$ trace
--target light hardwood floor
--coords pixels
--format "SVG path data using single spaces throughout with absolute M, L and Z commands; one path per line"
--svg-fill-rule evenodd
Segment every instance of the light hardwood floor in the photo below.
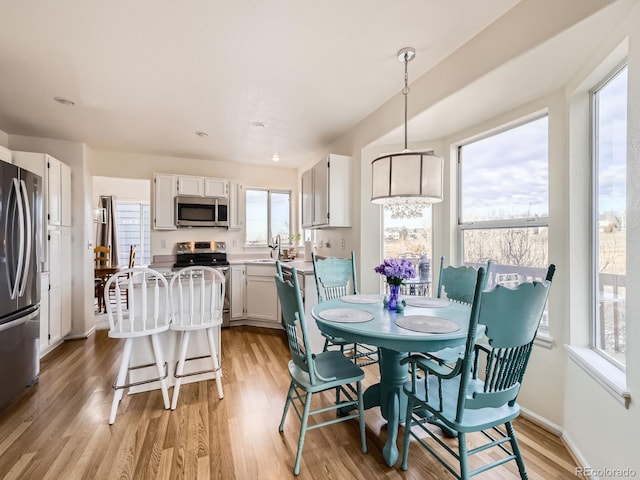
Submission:
M 222 332 L 224 399 L 219 400 L 214 381 L 183 385 L 177 411 L 164 410 L 159 391 L 124 396 L 114 426 L 107 423 L 113 391 L 111 385 L 117 369 L 122 343 L 108 338 L 104 330 L 85 340 L 67 342 L 43 359 L 40 381 L 0 414 L 0 478 L 9 479 L 225 479 L 271 479 L 294 478 L 292 470 L 297 444 L 299 421 L 290 410 L 283 435 L 277 430 L 289 382 L 287 369 L 288 353 L 283 332 L 249 327 L 236 327 Z M 408 472 L 401 471 L 399 465 L 387 467 L 380 452 L 386 439 L 385 421 L 375 407 L 366 412 L 368 454 L 360 453 L 357 422 L 344 422 L 307 433 L 299 479 L 451 479 L 442 467 L 415 444 L 411 445 Z M 575 464 L 560 439 L 520 417 L 515 423 L 530 479 L 574 479 Z M 519 479 L 514 462 L 476 477 L 487 479 Z M 376 366 L 367 367 L 367 385 L 376 381 Z M 321 402 L 331 402 L 328 394 Z

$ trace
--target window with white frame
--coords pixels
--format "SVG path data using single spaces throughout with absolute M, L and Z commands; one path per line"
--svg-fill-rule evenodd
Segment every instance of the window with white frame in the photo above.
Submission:
M 544 279 L 548 265 L 548 225 L 549 205 L 548 156 L 548 116 L 545 115 L 462 145 L 458 149 L 459 173 L 459 226 L 464 264 L 476 266 L 486 264 L 489 260 L 493 261 L 489 274 L 489 285 L 498 283 L 512 287 L 523 281 Z M 542 330 L 549 327 L 546 312 L 540 325 Z
M 246 188 L 246 237 L 245 244 L 253 246 L 266 246 L 272 243 L 274 238 L 279 235 L 282 244 L 289 243 L 291 232 L 291 217 L 290 200 L 291 192 L 265 189 Z
M 151 263 L 150 254 L 150 205 L 137 202 L 118 201 L 116 203 L 116 215 L 118 239 L 118 261 L 120 266 L 128 266 L 130 250 L 132 244 L 136 244 L 135 265 L 147 265 Z
M 593 242 L 591 346 L 621 368 L 625 367 L 626 333 L 626 202 L 627 124 L 627 64 L 617 68 L 591 91 L 592 109 L 592 155 L 593 163 L 592 228 Z

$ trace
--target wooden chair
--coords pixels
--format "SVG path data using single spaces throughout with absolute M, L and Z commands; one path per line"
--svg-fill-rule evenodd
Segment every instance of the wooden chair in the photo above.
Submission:
M 221 327 L 224 304 L 225 288 L 225 279 L 223 274 L 214 268 L 203 266 L 190 266 L 175 272 L 170 282 L 171 320 L 170 330 L 181 332 L 181 340 L 178 361 L 174 375 L 176 379 L 173 392 L 171 409 L 176 410 L 182 379 L 183 377 L 205 373 L 214 372 L 219 398 L 223 398 L 223 392 L 219 359 L 214 336 L 214 329 Z M 207 338 L 210 352 L 208 356 L 187 358 L 187 352 L 191 333 L 204 332 Z M 204 359 L 211 358 L 212 369 L 198 371 L 184 374 L 185 361 Z
M 166 410 L 170 407 L 168 391 L 166 382 L 167 366 L 163 358 L 160 335 L 169 330 L 169 284 L 162 274 L 154 270 L 142 267 L 121 270 L 109 278 L 105 287 L 105 302 L 110 328 L 108 334 L 111 338 L 125 339 L 121 362 L 116 380 L 113 385 L 115 389 L 109 424 L 114 423 L 119 403 L 123 395 L 123 388 L 150 382 L 159 381 Z M 134 344 L 143 340 L 149 342 L 156 362 L 148 365 L 130 366 L 131 355 Z M 133 383 L 126 383 L 130 370 L 154 367 L 156 368 L 157 377 Z M 129 309 L 123 309 L 123 289 L 126 289 L 130 302 Z M 108 292 L 113 287 L 116 299 L 115 305 L 109 302 Z
M 97 246 L 93 249 L 94 253 L 94 294 L 97 299 L 98 303 L 97 307 L 99 312 L 102 312 L 104 308 L 104 303 L 103 299 L 104 295 L 104 287 L 107 280 L 111 273 L 105 269 L 111 267 L 110 258 L 110 248 L 105 246 Z
M 296 269 L 293 268 L 292 283 L 283 279 L 281 265 L 278 260 L 277 264 L 276 286 L 281 304 L 291 358 L 288 365 L 291 381 L 278 431 L 283 432 L 285 422 L 289 406 L 293 404 L 294 410 L 301 422 L 296 458 L 293 470 L 294 475 L 299 474 L 303 446 L 306 432 L 312 429 L 357 418 L 359 419 L 362 452 L 366 453 L 365 421 L 361 381 L 364 377 L 364 371 L 348 359 L 339 351 L 326 351 L 316 354 L 312 352 L 307 332 L 307 327 Z M 337 402 L 329 406 L 311 410 L 312 394 L 335 389 Z M 328 411 L 333 410 L 344 412 L 357 408 L 357 413 L 342 415 L 330 420 L 308 425 L 309 417 L 315 414 L 323 414 Z
M 110 265 L 110 255 L 111 249 L 108 247 L 99 245 L 95 247 L 93 251 L 94 251 L 94 268 L 109 267 Z
M 465 479 L 512 460 L 516 461 L 521 478 L 528 478 L 511 421 L 519 415 L 520 410 L 516 400 L 523 380 L 535 337 L 546 303 L 555 267 L 550 265 L 544 282 L 524 283 L 512 289 L 498 285 L 494 289 L 484 291 L 486 271 L 482 266 L 478 270 L 464 355 L 452 365 L 444 365 L 420 355 L 412 355 L 401 362 L 410 364 L 411 379 L 402 388 L 408 397 L 401 469 L 407 470 L 410 440 L 412 436 L 456 478 Z M 457 452 L 426 426 L 427 422 L 435 423 L 457 438 Z M 496 447 L 502 451 L 484 456 L 493 461 L 470 471 L 468 457 Z M 468 450 L 466 435 L 472 432 L 482 432 L 489 441 L 485 444 L 475 444 Z M 485 325 L 485 333 L 489 340 L 488 346 L 475 343 L 478 324 Z
M 355 252 L 351 251 L 351 258 L 319 257 L 313 251 L 311 255 L 318 297 L 318 303 L 343 296 L 358 293 L 355 260 Z M 360 366 L 364 366 L 380 362 L 378 349 L 366 345 L 350 342 L 338 337 L 332 337 L 322 332 L 325 339 L 324 352 L 334 345 L 344 352 L 346 346 L 353 346 L 352 360 Z

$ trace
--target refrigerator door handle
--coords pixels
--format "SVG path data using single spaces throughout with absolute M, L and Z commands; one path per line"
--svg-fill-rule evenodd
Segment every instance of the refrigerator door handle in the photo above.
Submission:
M 24 260 L 22 272 L 22 277 L 19 292 L 20 297 L 24 294 L 29 276 L 29 270 L 32 253 L 32 222 L 31 211 L 26 184 L 24 180 L 20 180 L 20 186 L 22 191 L 21 195 L 24 206 L 24 224 L 26 228 L 26 234 L 25 238 L 26 242 L 24 254 Z
M 24 246 L 24 238 L 25 234 L 24 229 L 24 218 L 23 205 L 21 199 L 20 185 L 17 178 L 14 178 L 12 184 L 12 189 L 15 193 L 17 210 L 18 210 L 19 222 L 19 245 L 18 262 L 15 281 L 10 293 L 10 299 L 16 299 L 18 295 L 18 291 L 23 271 Z

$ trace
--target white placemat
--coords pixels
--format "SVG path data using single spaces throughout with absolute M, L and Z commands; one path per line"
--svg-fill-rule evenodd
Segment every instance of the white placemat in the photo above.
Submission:
M 456 322 L 439 317 L 420 315 L 410 315 L 397 318 L 395 322 L 399 327 L 409 330 L 425 333 L 451 333 L 459 330 L 460 326 Z
M 372 304 L 381 302 L 382 298 L 378 295 L 366 294 L 357 294 L 355 295 L 348 295 L 340 297 L 340 301 L 341 300 L 348 303 L 361 304 Z
M 370 312 L 365 310 L 346 308 L 339 308 L 335 309 L 330 309 L 320 312 L 319 315 L 322 319 L 335 322 L 346 323 L 357 323 L 366 322 L 372 320 L 375 316 Z
M 446 299 L 426 297 L 416 296 L 405 296 L 404 299 L 407 306 L 419 307 L 426 308 L 431 308 L 446 307 L 451 303 Z

